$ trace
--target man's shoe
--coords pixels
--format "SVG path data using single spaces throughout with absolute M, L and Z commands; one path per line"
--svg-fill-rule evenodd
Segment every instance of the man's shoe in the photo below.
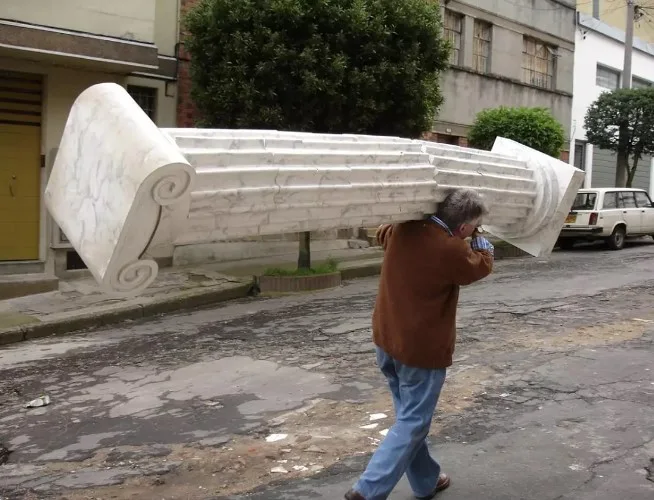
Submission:
M 441 473 L 435 489 L 429 496 L 425 497 L 418 497 L 418 500 L 431 500 L 440 492 L 446 489 L 450 486 L 451 482 L 449 477 L 446 473 Z M 355 496 L 353 500 L 357 500 Z
M 345 500 L 365 500 L 365 498 L 359 493 L 353 490 L 349 490 L 345 495 Z

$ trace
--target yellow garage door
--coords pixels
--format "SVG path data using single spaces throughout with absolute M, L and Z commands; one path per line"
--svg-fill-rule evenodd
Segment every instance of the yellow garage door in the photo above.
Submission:
M 41 157 L 40 153 L 41 131 L 42 84 L 40 76 L 5 72 L 0 70 L 0 261 L 35 260 L 39 258 L 40 181 Z

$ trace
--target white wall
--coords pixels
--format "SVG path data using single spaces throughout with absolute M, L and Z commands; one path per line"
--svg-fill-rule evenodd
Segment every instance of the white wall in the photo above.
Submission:
M 597 64 L 622 72 L 624 60 L 624 33 L 586 15 L 581 14 L 580 24 L 577 28 L 574 61 L 574 75 L 571 129 L 571 163 L 575 161 L 573 148 L 576 141 L 586 141 L 584 119 L 588 108 L 606 89 L 596 85 Z M 587 174 L 585 187 L 611 187 L 615 185 L 616 156 L 613 152 L 592 147 L 586 147 L 585 158 L 576 158 L 576 164 L 583 163 Z M 632 76 L 644 80 L 654 82 L 654 45 L 649 45 L 638 39 L 634 39 L 634 47 L 632 63 Z M 640 160 L 633 182 L 633 187 L 647 189 L 652 181 L 651 157 L 645 157 Z
M 596 85 L 596 69 L 598 64 L 621 71 L 623 67 L 624 49 L 623 43 L 581 26 L 577 29 L 574 62 L 573 105 L 572 110 L 571 137 L 577 140 L 586 140 L 585 131 L 583 125 L 587 109 L 599 96 L 603 92 L 607 90 Z M 634 48 L 632 63 L 632 70 L 633 76 L 654 82 L 654 56 Z

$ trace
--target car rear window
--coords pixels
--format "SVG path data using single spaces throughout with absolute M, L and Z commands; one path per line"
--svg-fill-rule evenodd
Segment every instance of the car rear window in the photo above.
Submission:
M 597 193 L 594 192 L 590 193 L 578 193 L 573 203 L 571 210 L 593 210 L 595 207 L 597 197 Z
M 608 192 L 604 194 L 603 207 L 605 209 L 613 209 L 618 208 L 617 196 L 618 192 Z

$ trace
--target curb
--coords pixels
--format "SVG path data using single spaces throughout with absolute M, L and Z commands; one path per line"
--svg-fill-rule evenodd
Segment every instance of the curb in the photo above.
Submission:
M 334 288 L 340 286 L 342 281 L 342 273 L 337 270 L 327 274 L 300 276 L 272 276 L 262 275 L 257 278 L 257 282 L 260 292 L 264 294 L 273 293 L 289 293 L 320 290 Z
M 36 323 L 32 323 L 6 329 L 0 331 L 0 346 L 7 345 L 23 341 L 55 335 L 63 335 L 88 329 L 117 324 L 129 320 L 136 320 L 153 317 L 164 313 L 177 312 L 198 308 L 249 296 L 253 287 L 253 282 L 246 282 L 227 288 L 194 290 L 138 304 L 116 304 L 99 311 L 85 312 Z
M 382 258 L 377 262 L 368 263 L 364 265 L 347 267 L 341 270 L 341 279 L 344 281 L 375 276 L 381 274 Z

